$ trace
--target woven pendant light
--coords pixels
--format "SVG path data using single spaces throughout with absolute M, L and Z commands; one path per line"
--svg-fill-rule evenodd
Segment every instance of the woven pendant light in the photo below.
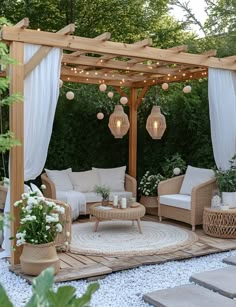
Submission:
M 122 138 L 128 131 L 130 126 L 127 114 L 125 114 L 122 106 L 120 105 L 116 105 L 113 113 L 110 115 L 109 122 L 108 126 L 115 138 Z
M 158 106 L 153 106 L 150 114 L 147 119 L 146 126 L 146 128 L 152 139 L 161 139 L 166 129 L 166 122 L 165 118 L 163 114 L 161 114 L 160 107 Z

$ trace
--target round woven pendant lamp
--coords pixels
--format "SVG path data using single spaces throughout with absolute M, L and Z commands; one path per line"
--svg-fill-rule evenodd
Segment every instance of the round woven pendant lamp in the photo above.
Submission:
M 120 105 L 116 105 L 113 113 L 110 115 L 109 122 L 108 126 L 115 138 L 122 138 L 128 131 L 130 126 L 127 114 L 125 114 L 125 113 L 122 106 Z
M 161 139 L 166 129 L 166 122 L 165 118 L 163 114 L 161 114 L 160 107 L 158 106 L 153 106 L 150 114 L 147 119 L 146 126 L 146 128 L 149 134 L 152 138 L 153 139 Z

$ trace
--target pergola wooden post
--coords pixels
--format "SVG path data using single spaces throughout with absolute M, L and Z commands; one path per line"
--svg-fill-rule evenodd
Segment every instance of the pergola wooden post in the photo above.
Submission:
M 67 50 L 62 59 L 61 77 L 62 81 L 92 84 L 98 84 L 105 83 L 114 87 L 124 96 L 125 92 L 120 87 L 130 88 L 130 95 L 129 99 L 130 111 L 129 154 L 129 174 L 136 177 L 137 152 L 137 112 L 140 104 L 150 86 L 160 84 L 204 78 L 208 77 L 208 67 L 232 70 L 236 70 L 236 56 L 217 58 L 215 49 L 198 54 L 187 53 L 187 46 L 178 46 L 167 49 L 151 48 L 152 42 L 150 38 L 131 44 L 127 44 L 109 41 L 111 33 L 103 33 L 93 39 L 69 35 L 74 31 L 74 25 L 69 25 L 56 33 L 52 33 L 27 29 L 29 19 L 25 18 L 13 27 L 4 26 L 0 34 L 0 38 L 10 45 L 10 52 L 12 57 L 23 63 L 23 53 L 24 43 L 35 44 L 42 46 L 29 62 L 24 65 L 18 64 L 12 66 L 10 70 L 11 82 L 11 93 L 17 92 L 24 94 L 24 78 L 34 69 L 53 47 L 57 47 Z M 13 205 L 15 201 L 19 199 L 23 191 L 24 172 L 23 139 L 24 120 L 22 103 L 18 103 L 11 106 L 10 119 L 10 128 L 21 142 L 23 146 L 14 148 L 10 152 L 11 170 L 10 176 L 11 186 L 11 212 L 16 217 L 12 225 L 12 235 L 15 235 L 16 229 L 19 222 L 19 213 Z M 12 254 L 12 264 L 19 263 L 20 249 Z M 137 94 L 141 88 L 141 94 Z
M 23 102 L 16 102 L 10 106 L 10 129 L 14 134 L 16 139 L 17 139 L 21 142 L 21 146 L 17 146 L 12 148 L 10 152 L 10 187 L 11 191 L 10 198 L 10 212 L 14 217 L 14 221 L 11 225 L 11 231 L 12 235 L 16 235 L 16 231 L 19 226 L 19 208 L 14 207 L 14 203 L 21 198 L 21 194 L 23 193 L 24 189 L 24 106 Z M 24 91 L 24 43 L 12 41 L 10 45 L 10 56 L 16 60 L 19 64 L 11 65 L 10 70 L 10 76 L 11 80 L 10 91 L 11 94 L 16 93 L 20 93 L 23 97 Z M 19 263 L 19 258 L 21 254 L 22 248 L 18 248 L 14 251 L 12 250 L 11 256 L 12 254 L 11 260 L 12 264 Z M 12 247 L 16 246 L 16 240 L 12 240 Z

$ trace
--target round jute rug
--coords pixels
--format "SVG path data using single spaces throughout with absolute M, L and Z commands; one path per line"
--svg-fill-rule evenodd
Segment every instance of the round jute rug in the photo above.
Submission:
M 143 234 L 139 233 L 137 225 L 132 225 L 132 221 L 105 221 L 100 223 L 97 232 L 93 232 L 94 223 L 90 223 L 72 224 L 72 241 L 70 247 L 71 252 L 85 255 L 118 256 L 128 256 L 147 255 L 168 253 L 176 251 L 191 245 L 198 240 L 198 236 L 193 232 L 174 226 L 156 222 L 141 221 L 141 223 Z

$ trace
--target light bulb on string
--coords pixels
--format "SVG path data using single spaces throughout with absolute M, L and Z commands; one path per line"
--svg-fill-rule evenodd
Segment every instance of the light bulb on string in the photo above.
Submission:
M 107 95 L 110 99 L 112 99 L 114 95 L 115 94 L 111 91 L 109 91 Z
M 102 112 L 98 112 L 100 113 L 97 113 L 97 119 L 102 120 L 104 118 L 104 114 Z
M 124 96 L 120 98 L 120 102 L 122 105 L 126 105 L 128 101 L 127 97 Z
M 73 100 L 74 98 L 74 93 L 72 91 L 68 91 L 66 94 L 66 98 L 69 100 Z
M 103 83 L 99 86 L 99 90 L 102 92 L 106 91 L 107 87 L 106 84 Z
M 59 87 L 60 89 L 63 85 L 63 82 L 60 78 L 59 83 Z
M 190 93 L 191 91 L 191 86 L 188 85 L 184 87 L 183 90 L 184 93 Z
M 162 85 L 162 89 L 165 90 L 167 90 L 169 86 L 168 83 L 163 83 Z

